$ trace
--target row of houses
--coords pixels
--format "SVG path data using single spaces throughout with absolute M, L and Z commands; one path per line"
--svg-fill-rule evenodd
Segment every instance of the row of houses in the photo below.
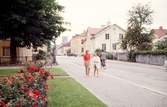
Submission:
M 93 54 L 95 50 L 99 48 L 100 49 L 106 50 L 108 52 L 114 53 L 123 52 L 123 50 L 121 50 L 119 44 L 118 44 L 120 40 L 124 38 L 126 32 L 127 31 L 116 24 L 112 24 L 108 21 L 106 25 L 102 25 L 98 28 L 95 28 L 89 27 L 80 34 L 77 34 L 74 36 L 72 38 L 68 43 L 67 38 L 68 37 L 63 38 L 63 42 L 61 45 L 57 46 L 56 47 L 56 51 L 57 55 L 67 55 L 67 53 L 70 49 L 71 53 L 73 53 L 79 55 L 83 55 L 85 52 L 85 50 L 89 50 L 90 54 Z M 0 63 L 10 62 L 10 54 L 10 39 L 6 40 L 0 40 Z M 26 60 L 33 60 L 33 55 L 34 53 L 32 48 L 29 49 L 25 48 L 20 48 L 18 47 L 16 51 L 17 53 L 17 61 L 20 62 Z M 154 29 L 155 33 L 155 37 L 156 37 L 155 41 L 165 36 L 167 29 L 163 29 L 162 25 L 161 27 L 160 25 L 159 29 Z M 42 48 L 38 48 L 44 51 L 47 51 L 47 47 L 45 46 Z
M 122 53 L 123 51 L 120 47 L 120 46 L 119 42 L 124 38 L 126 31 L 126 30 L 122 28 L 118 25 L 116 24 L 112 24 L 108 21 L 106 25 L 101 25 L 101 27 L 97 28 L 93 28 L 89 27 L 80 34 L 77 34 L 74 36 L 72 38 L 68 43 L 63 44 L 59 47 L 57 49 L 57 54 L 62 55 L 67 55 L 67 51 L 70 50 L 72 54 L 73 53 L 79 55 L 83 55 L 85 51 L 85 50 L 89 50 L 90 54 L 93 54 L 96 49 L 102 49 L 108 51 L 106 52 L 115 53 Z M 161 27 L 160 25 L 159 29 L 154 29 L 155 33 L 155 39 L 154 41 L 163 37 L 167 33 L 167 29 L 163 29 L 162 25 Z

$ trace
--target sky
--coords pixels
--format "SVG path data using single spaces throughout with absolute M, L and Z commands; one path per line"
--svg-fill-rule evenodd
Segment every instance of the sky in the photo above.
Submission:
M 132 6 L 133 6 L 140 3 L 144 5 L 149 2 L 151 3 L 151 9 L 154 10 L 154 13 L 152 14 L 153 18 L 153 24 L 150 25 L 150 28 L 154 29 L 158 29 L 160 27 L 158 26 L 163 26 L 164 29 L 167 29 L 167 0 L 56 0 L 59 4 L 65 7 L 65 12 L 63 13 L 61 13 L 61 15 L 64 19 L 65 22 L 69 22 L 72 24 L 70 25 L 65 25 L 66 28 L 71 29 L 71 31 L 67 31 L 61 34 L 57 39 L 56 44 L 61 44 L 62 40 L 62 36 L 68 36 L 68 41 L 76 34 L 80 34 L 89 27 L 96 28 L 100 28 L 102 24 L 103 25 L 106 25 L 109 20 L 111 24 L 116 24 L 121 27 L 121 28 L 126 29 L 127 24 L 128 16 L 127 17 L 128 10 L 132 10 Z

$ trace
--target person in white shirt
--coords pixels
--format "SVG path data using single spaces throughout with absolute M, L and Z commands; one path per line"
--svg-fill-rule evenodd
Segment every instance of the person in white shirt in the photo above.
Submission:
M 99 76 L 99 70 L 101 66 L 101 61 L 98 55 L 99 54 L 95 52 L 94 55 L 93 59 L 94 69 L 94 76 L 98 76 L 97 77 Z

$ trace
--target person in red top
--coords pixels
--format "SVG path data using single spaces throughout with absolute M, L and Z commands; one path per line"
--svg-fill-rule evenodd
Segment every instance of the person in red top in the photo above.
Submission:
M 86 76 L 89 76 L 90 70 L 90 55 L 88 50 L 86 50 L 86 52 L 83 57 L 84 61 L 84 65 L 86 70 Z

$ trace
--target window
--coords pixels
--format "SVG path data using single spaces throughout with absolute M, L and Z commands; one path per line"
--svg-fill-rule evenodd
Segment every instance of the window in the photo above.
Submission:
M 106 50 L 106 44 L 102 44 L 102 50 Z
M 116 29 L 117 28 L 113 28 L 114 32 Z
M 84 48 L 81 48 L 81 52 L 84 52 Z
M 3 47 L 3 56 L 10 56 L 10 48 L 8 47 Z
M 123 34 L 120 33 L 119 35 L 119 39 L 123 39 Z
M 85 43 L 84 42 L 83 38 L 82 40 L 81 38 L 81 44 Z
M 109 34 L 107 32 L 105 35 L 105 39 L 109 39 Z
M 113 51 L 114 50 L 116 50 L 116 44 L 112 44 Z

